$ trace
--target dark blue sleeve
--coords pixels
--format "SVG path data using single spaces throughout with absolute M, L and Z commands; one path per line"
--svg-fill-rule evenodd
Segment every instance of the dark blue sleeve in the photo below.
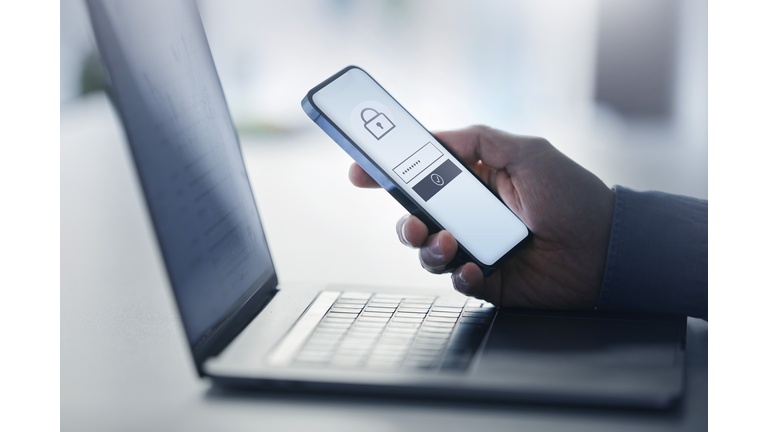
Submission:
M 615 186 L 615 203 L 607 261 L 597 308 L 601 310 L 610 310 L 683 315 L 708 319 L 708 201 L 658 192 L 639 192 L 619 186 Z

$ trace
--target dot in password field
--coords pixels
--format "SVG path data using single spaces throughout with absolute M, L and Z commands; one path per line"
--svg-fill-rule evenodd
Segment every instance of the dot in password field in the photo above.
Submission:
M 394 168 L 393 171 L 407 184 L 429 167 L 441 158 L 443 154 L 432 142 L 428 142 L 418 150 Z

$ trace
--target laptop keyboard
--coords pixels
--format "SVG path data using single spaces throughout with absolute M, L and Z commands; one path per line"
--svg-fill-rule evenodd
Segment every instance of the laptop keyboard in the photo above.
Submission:
M 308 335 L 303 343 L 297 344 L 289 363 L 294 366 L 349 369 L 386 370 L 410 369 L 463 371 L 468 368 L 488 329 L 496 310 L 491 303 L 475 299 L 469 299 L 348 292 L 335 293 L 337 296 L 330 306 L 322 316 L 314 318 L 315 328 L 305 330 Z M 313 320 L 306 313 L 297 323 L 295 328 L 301 328 L 303 319 Z M 325 291 L 318 296 L 315 303 L 324 296 L 328 297 L 329 292 Z

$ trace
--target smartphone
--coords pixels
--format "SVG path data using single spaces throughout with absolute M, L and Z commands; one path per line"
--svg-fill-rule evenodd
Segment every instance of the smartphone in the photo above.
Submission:
M 458 241 L 458 251 L 451 266 L 457 266 L 470 261 L 475 262 L 487 277 L 499 265 L 520 249 L 532 234 L 525 224 L 467 167 L 392 97 L 383 87 L 360 67 L 348 66 L 309 91 L 301 105 L 309 117 L 341 147 L 374 179 L 411 213 L 427 224 L 430 235 L 444 229 L 450 232 Z

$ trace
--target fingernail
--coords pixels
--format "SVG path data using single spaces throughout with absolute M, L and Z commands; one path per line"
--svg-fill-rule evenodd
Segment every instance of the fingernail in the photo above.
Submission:
M 469 289 L 469 284 L 465 279 L 463 275 L 463 270 L 456 270 L 452 275 L 452 281 L 455 289 L 462 294 L 466 294 Z
M 413 248 L 412 244 L 406 240 L 406 222 L 409 216 L 405 216 L 399 220 L 397 224 L 398 236 L 401 243 L 409 247 Z
M 430 239 L 430 244 L 427 246 L 426 251 L 435 261 L 442 261 L 444 258 L 442 251 L 439 244 L 440 242 L 440 235 L 435 235 L 431 241 Z

